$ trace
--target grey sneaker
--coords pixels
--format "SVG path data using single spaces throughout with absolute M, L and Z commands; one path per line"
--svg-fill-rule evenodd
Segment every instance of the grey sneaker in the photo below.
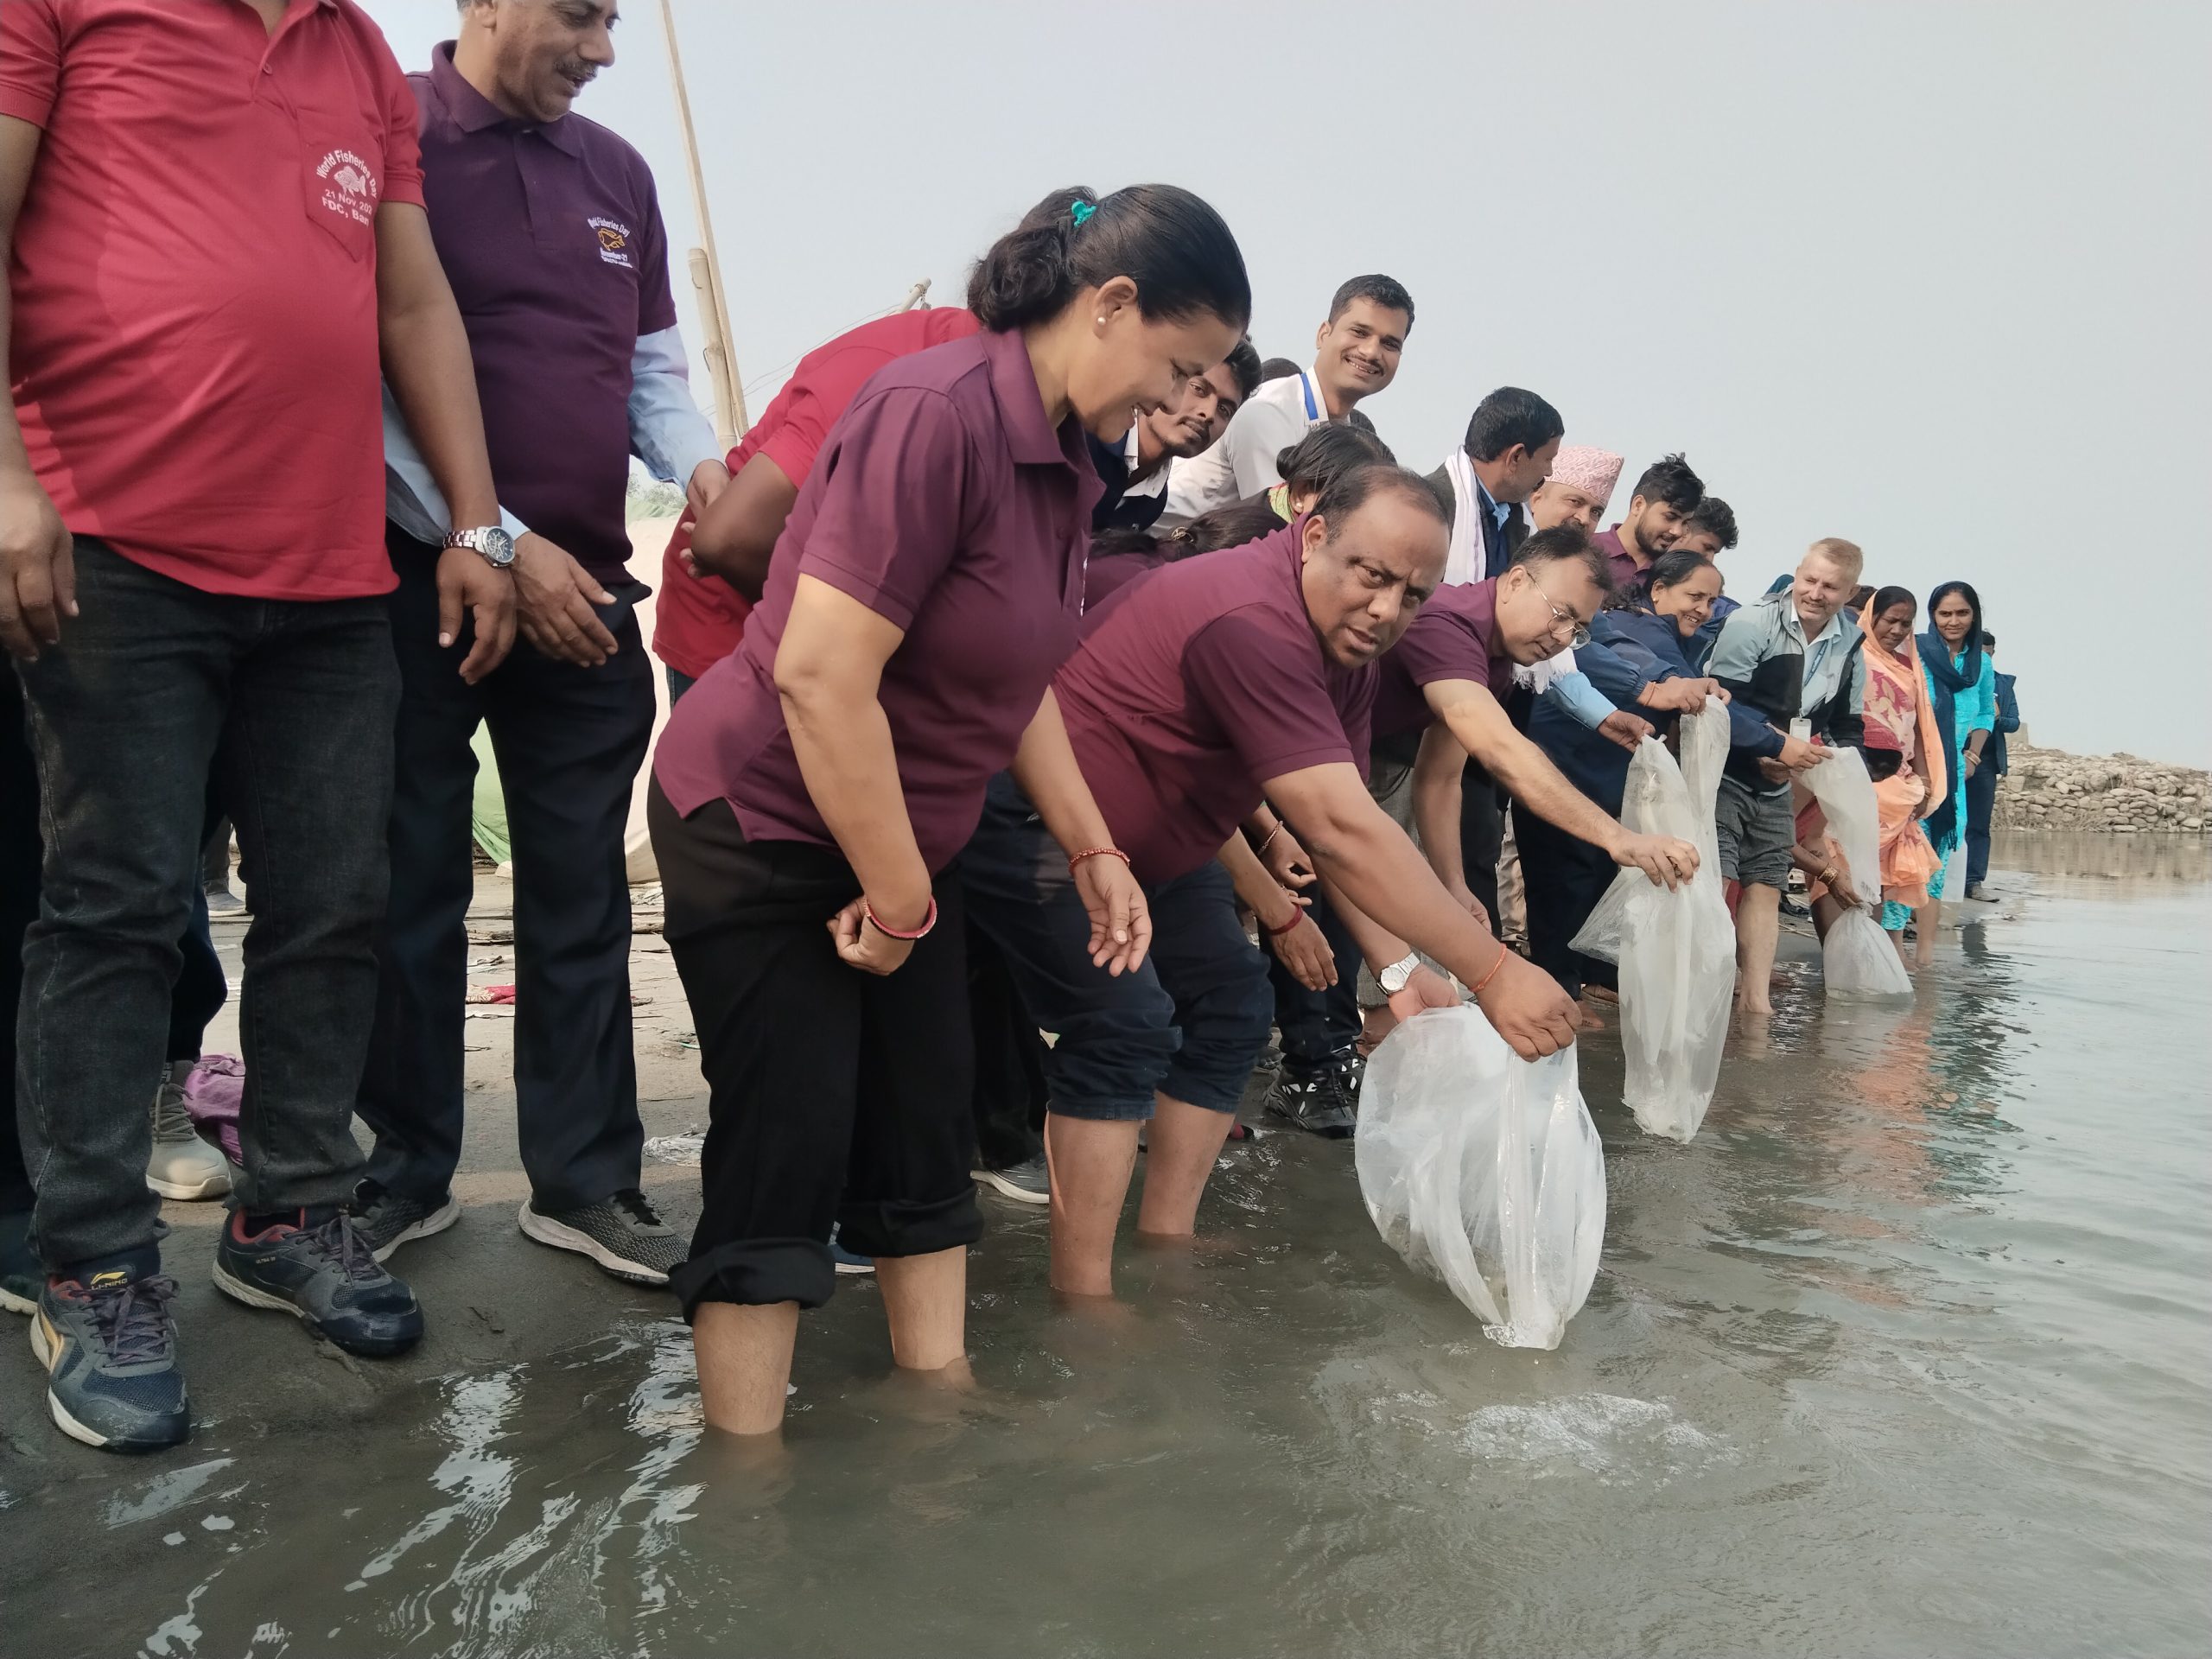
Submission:
M 1304 1078 L 1285 1073 L 1268 1094 L 1266 1110 L 1298 1128 L 1325 1138 L 1350 1138 L 1357 1132 L 1356 1101 L 1358 1080 L 1349 1067 L 1338 1066 Z
M 230 1167 L 221 1151 L 199 1136 L 186 1104 L 185 1085 L 197 1061 L 187 1058 L 166 1065 L 151 1107 L 152 1146 L 146 1177 L 148 1185 L 164 1198 L 189 1202 L 224 1198 L 232 1190 Z
M 233 1211 L 221 1233 L 212 1271 L 216 1287 L 247 1306 L 293 1313 L 315 1334 L 355 1355 L 380 1358 L 403 1353 L 418 1342 L 424 1329 L 423 1315 L 410 1288 L 379 1265 L 356 1231 L 351 1213 L 340 1209 L 325 1217 L 319 1211 L 296 1211 L 296 1219 L 249 1236 L 245 1214 Z
M 1003 1196 L 1018 1202 L 1046 1206 L 1051 1201 L 1050 1180 L 1046 1159 L 1041 1154 L 1003 1169 L 992 1169 L 979 1165 L 971 1170 L 971 1177 Z
M 523 1233 L 539 1243 L 590 1256 L 609 1275 L 635 1284 L 664 1286 L 670 1271 L 689 1256 L 688 1242 L 664 1224 L 639 1189 L 622 1190 L 597 1203 L 561 1211 L 540 1211 L 531 1199 L 522 1205 L 518 1218 Z
M 1999 902 L 1998 899 L 1988 892 L 1983 884 L 1976 883 L 1968 887 L 1965 895 L 1967 899 L 1977 902 L 1992 904 Z
M 42 1284 L 30 1325 L 30 1345 L 48 1375 L 48 1402 L 51 1418 L 64 1433 L 86 1445 L 117 1451 L 152 1450 L 181 1444 L 189 1436 L 190 1422 L 186 1382 L 176 1365 L 175 1329 L 169 1305 L 178 1288 L 174 1280 L 157 1274 L 130 1277 L 124 1268 L 93 1272 L 87 1281 L 63 1281 Z
M 389 1192 L 379 1182 L 365 1179 L 358 1184 L 352 1208 L 356 1232 L 378 1262 L 386 1262 L 400 1245 L 446 1230 L 456 1224 L 461 1210 L 449 1192 L 429 1202 Z

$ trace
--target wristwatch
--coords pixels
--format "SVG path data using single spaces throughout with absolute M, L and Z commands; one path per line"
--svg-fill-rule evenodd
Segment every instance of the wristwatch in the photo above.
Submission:
M 443 543 L 448 548 L 464 547 L 478 552 L 495 569 L 505 569 L 512 565 L 515 556 L 515 543 L 510 533 L 499 525 L 449 531 Z
M 1413 953 L 1382 969 L 1376 976 L 1377 982 L 1387 995 L 1394 995 L 1405 989 L 1412 976 L 1422 964 L 1419 954 Z

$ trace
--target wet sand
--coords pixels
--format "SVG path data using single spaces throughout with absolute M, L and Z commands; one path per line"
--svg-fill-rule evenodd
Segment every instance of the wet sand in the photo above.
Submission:
M 2212 1643 L 2212 1395 L 2202 1370 L 2212 1310 L 2212 1236 L 2202 1200 L 2210 879 L 2204 842 L 2037 838 L 2000 843 L 1998 911 L 1965 906 L 1910 1008 L 1826 1009 L 1802 940 L 1786 951 L 1774 1020 L 1737 1031 L 1707 1128 L 1688 1148 L 1643 1137 L 1620 1108 L 1615 1033 L 1585 1039 L 1583 1087 L 1608 1147 L 1609 1234 L 1598 1287 L 1557 1354 L 1498 1350 L 1446 1292 L 1408 1273 L 1366 1223 L 1346 1147 L 1279 1134 L 1226 1157 L 1205 1214 L 1217 1252 L 1128 1256 L 1119 1319 L 1075 1320 L 1045 1294 L 1042 1215 L 994 1198 L 971 1270 L 971 1338 L 982 1395 L 954 1402 L 891 1377 L 872 1283 L 852 1280 L 804 1332 L 786 1448 L 753 1457 L 700 1431 L 685 1338 L 665 1303 L 519 1236 L 504 1019 L 470 1021 L 472 1115 L 459 1229 L 398 1255 L 430 1314 L 422 1349 L 382 1365 L 318 1353 L 289 1321 L 227 1304 L 206 1280 L 217 1211 L 167 1205 L 199 1431 L 181 1452 L 132 1461 L 76 1447 L 51 1430 L 21 1327 L 0 1328 L 0 1629 L 22 1654 L 726 1654 L 2197 1653 Z M 685 1009 L 658 939 L 639 939 L 639 1056 L 648 1135 L 678 1137 L 704 1123 Z M 691 1171 L 657 1163 L 646 1180 L 680 1224 L 694 1213 Z M 496 884 L 477 925 L 498 933 Z

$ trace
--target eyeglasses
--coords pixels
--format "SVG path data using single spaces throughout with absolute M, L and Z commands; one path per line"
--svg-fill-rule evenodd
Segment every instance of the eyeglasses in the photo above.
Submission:
M 1553 632 L 1555 637 L 1563 625 L 1571 631 L 1569 636 L 1569 648 L 1578 649 L 1589 645 L 1592 637 L 1589 629 L 1570 612 L 1559 606 L 1532 576 L 1529 575 L 1530 585 L 1546 602 L 1550 611 L 1553 621 Z

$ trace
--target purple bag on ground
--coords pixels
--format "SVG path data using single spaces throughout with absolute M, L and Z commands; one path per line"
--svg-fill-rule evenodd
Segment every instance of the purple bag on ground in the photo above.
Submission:
M 242 1061 L 229 1055 L 212 1054 L 202 1057 L 188 1074 L 184 1087 L 184 1103 L 196 1130 L 203 1139 L 218 1147 L 232 1165 L 243 1166 L 239 1128 L 245 1070 Z

